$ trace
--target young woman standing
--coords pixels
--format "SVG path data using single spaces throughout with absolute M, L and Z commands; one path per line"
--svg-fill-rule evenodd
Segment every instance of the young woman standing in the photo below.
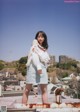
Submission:
M 48 103 L 47 89 L 48 79 L 47 68 L 47 64 L 48 64 L 50 59 L 48 54 L 47 51 L 48 47 L 47 36 L 45 33 L 46 32 L 40 31 L 36 34 L 35 38 L 37 41 L 39 45 L 36 49 L 36 47 L 32 47 L 31 52 L 32 52 L 31 56 L 32 56 L 31 60 L 32 59 L 29 66 L 27 66 L 27 71 L 26 82 L 26 86 L 24 92 L 23 91 L 22 103 L 26 105 L 28 101 L 28 96 L 33 84 L 36 85 L 34 84 L 39 84 L 41 89 L 42 97 L 42 102 L 44 103 Z M 39 55 L 40 54 L 42 55 L 39 56 Z M 41 59 L 42 57 L 43 61 Z M 29 61 L 29 56 L 28 59 Z M 38 55 L 38 53 L 39 51 L 39 53 Z

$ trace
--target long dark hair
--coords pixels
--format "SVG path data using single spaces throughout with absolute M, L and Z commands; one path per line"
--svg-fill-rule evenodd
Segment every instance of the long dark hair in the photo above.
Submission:
M 44 38 L 44 42 L 42 43 L 42 47 L 45 47 L 43 48 L 48 49 L 48 46 L 47 37 L 46 33 L 42 31 L 38 31 L 36 34 L 35 39 L 37 39 L 40 32 Z

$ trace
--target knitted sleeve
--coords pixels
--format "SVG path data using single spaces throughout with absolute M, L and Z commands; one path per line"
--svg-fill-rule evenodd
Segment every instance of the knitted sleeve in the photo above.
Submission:
M 37 70 L 43 69 L 41 67 L 40 59 L 39 61 L 39 57 L 34 51 L 32 54 L 32 61 L 35 66 L 36 66 Z

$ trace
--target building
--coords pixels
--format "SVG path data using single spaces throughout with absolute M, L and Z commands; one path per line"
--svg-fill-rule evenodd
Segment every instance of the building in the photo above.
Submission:
M 59 63 L 67 63 L 73 61 L 77 61 L 65 55 L 60 55 L 59 58 Z
M 55 62 L 55 56 L 51 55 L 50 56 L 50 63 L 52 66 Z

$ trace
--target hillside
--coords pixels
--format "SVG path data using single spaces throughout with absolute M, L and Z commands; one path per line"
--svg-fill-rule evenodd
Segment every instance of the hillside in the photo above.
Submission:
M 47 70 L 47 71 L 49 75 L 49 76 L 53 76 L 56 75 L 60 78 L 66 77 L 67 76 L 72 73 L 79 74 L 80 72 L 80 62 L 76 61 L 70 61 L 72 62 L 65 63 L 61 63 L 57 62 L 50 65 L 49 66 Z M 19 60 L 10 62 L 6 62 L 2 60 L 0 60 L 0 72 L 10 72 L 10 74 L 16 74 L 17 75 L 20 71 L 24 77 L 26 74 L 26 69 L 27 57 L 21 57 Z

